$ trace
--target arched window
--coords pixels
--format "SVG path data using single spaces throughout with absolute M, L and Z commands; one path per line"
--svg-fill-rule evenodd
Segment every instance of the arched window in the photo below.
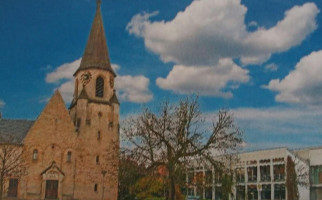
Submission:
M 97 133 L 97 140 L 100 140 L 101 138 L 101 132 L 99 130 Z
M 96 164 L 99 164 L 99 156 L 97 154 L 96 159 Z
M 94 191 L 97 192 L 98 190 L 98 184 L 95 184 L 94 187 Z
M 72 152 L 70 151 L 68 151 L 67 156 L 67 162 L 71 162 Z
M 104 80 L 103 78 L 99 76 L 96 80 L 96 97 L 103 97 L 104 93 Z
M 33 154 L 33 158 L 32 156 L 33 160 L 38 160 L 38 150 L 36 149 L 34 149 Z

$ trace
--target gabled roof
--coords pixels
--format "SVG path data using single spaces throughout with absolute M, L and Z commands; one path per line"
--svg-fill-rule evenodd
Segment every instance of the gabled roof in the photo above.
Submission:
M 119 101 L 116 95 L 116 91 L 114 89 L 113 94 L 110 100 L 111 103 L 115 103 L 120 105 Z
M 82 58 L 80 66 L 74 74 L 75 75 L 78 71 L 82 70 L 91 69 L 100 69 L 110 71 L 115 77 L 116 75 L 112 68 L 111 67 L 106 40 L 101 13 L 100 4 L 100 0 L 98 0 L 97 3 L 97 7 L 95 17 L 92 26 L 88 41 Z
M 34 121 L 30 120 L 22 120 L 6 119 L 2 119 L 1 117 L 0 122 L 0 144 L 3 143 L 7 143 L 18 144 L 22 143 L 22 142 L 26 135 L 29 130 L 34 123 Z
M 55 169 L 59 172 L 64 176 L 65 176 L 64 172 L 58 167 L 55 161 L 53 161 L 50 166 L 46 168 L 42 173 L 41 171 L 41 175 L 45 174 L 48 170 L 53 169 Z
M 78 95 L 78 99 L 89 99 L 89 98 L 84 88 L 83 88 L 79 96 Z

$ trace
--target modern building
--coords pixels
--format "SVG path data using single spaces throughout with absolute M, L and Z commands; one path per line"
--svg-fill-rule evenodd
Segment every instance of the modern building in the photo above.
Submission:
M 322 147 L 309 148 L 294 150 L 290 150 L 286 148 L 279 148 L 240 153 L 238 156 L 238 161 L 232 164 L 233 178 L 233 187 L 231 199 L 238 200 L 287 200 L 288 192 L 287 185 L 288 158 L 290 158 L 295 167 L 297 175 L 296 180 L 299 199 L 304 200 L 318 200 L 322 199 Z M 187 176 L 187 180 L 188 186 L 187 195 L 192 196 L 197 196 L 201 199 L 218 200 L 222 200 L 222 175 L 212 167 L 208 167 L 207 163 L 195 163 L 194 168 L 190 170 Z
M 117 178 L 119 138 L 119 104 L 114 87 L 114 79 L 116 75 L 111 67 L 100 8 L 100 1 L 97 1 L 97 8 L 87 44 L 79 67 L 74 74 L 75 84 L 74 97 L 68 110 L 58 90 L 55 92 L 44 109 L 35 121 L 22 120 L 0 119 L 0 151 L 6 151 L 7 160 L 6 169 L 16 168 L 5 175 L 3 197 L 19 199 L 65 199 L 94 200 L 98 199 L 111 200 L 116 200 L 118 187 Z M 9 151 L 11 156 L 7 156 Z
M 310 200 L 318 200 L 322 199 L 322 147 L 313 147 L 315 148 L 310 148 L 302 149 L 294 151 L 297 155 L 303 159 L 309 164 L 310 168 L 309 172 L 310 180 Z

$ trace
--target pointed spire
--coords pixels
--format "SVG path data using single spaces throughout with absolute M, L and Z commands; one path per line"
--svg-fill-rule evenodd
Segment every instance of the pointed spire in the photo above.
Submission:
M 88 41 L 84 52 L 80 66 L 77 70 L 74 75 L 79 71 L 82 70 L 93 68 L 105 70 L 110 71 L 115 77 L 116 75 L 111 67 L 106 40 L 101 13 L 101 0 L 97 0 L 97 7 L 96 12 L 92 26 Z

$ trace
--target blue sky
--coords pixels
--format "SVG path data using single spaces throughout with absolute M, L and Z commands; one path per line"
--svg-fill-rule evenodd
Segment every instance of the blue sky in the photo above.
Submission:
M 158 0 L 154 1 L 144 0 L 103 0 L 101 7 L 111 61 L 118 75 L 116 84 L 121 102 L 121 114 L 122 118 L 139 112 L 143 106 L 155 106 L 164 99 L 175 101 L 189 94 L 199 94 L 202 111 L 211 116 L 220 108 L 228 108 L 235 114 L 237 124 L 245 131 L 246 149 L 254 149 L 286 146 L 292 148 L 322 145 L 322 13 L 322 1 L 292 1 L 268 0 L 264 1 L 252 0 L 195 0 Z M 73 82 L 72 75 L 78 66 L 86 44 L 96 7 L 95 0 L 14 0 L 0 0 L 0 110 L 5 118 L 36 119 L 55 89 L 59 88 L 68 106 L 73 90 Z

